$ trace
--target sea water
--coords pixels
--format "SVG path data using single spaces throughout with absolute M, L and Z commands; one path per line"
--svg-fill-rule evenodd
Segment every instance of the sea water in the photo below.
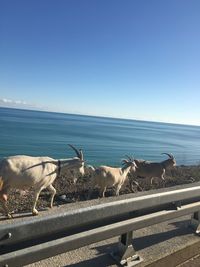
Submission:
M 142 121 L 88 116 L 38 111 L 4 108 L 0 108 L 0 157 L 3 158 L 11 155 L 22 154 L 37 156 L 49 156 L 55 158 L 66 158 L 74 156 L 74 152 L 69 148 L 67 144 L 72 144 L 79 148 L 83 149 L 84 156 L 88 164 L 94 165 L 107 164 L 118 166 L 125 155 L 129 155 L 135 158 L 153 161 L 161 161 L 168 157 L 160 153 L 172 153 L 175 157 L 178 164 L 190 165 L 200 163 L 200 126 L 196 126 L 173 124 Z

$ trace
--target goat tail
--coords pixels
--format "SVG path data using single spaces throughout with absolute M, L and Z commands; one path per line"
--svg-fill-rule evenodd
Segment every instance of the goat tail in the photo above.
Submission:
M 2 178 L 2 176 L 0 176 L 0 191 L 2 191 L 4 182 Z

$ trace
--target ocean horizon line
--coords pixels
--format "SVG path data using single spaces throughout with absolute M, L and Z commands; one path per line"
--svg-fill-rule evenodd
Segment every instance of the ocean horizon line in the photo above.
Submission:
M 182 123 L 172 122 L 159 121 L 151 120 L 140 119 L 132 118 L 116 117 L 99 115 L 95 115 L 78 113 L 74 113 L 58 111 L 47 110 L 39 109 L 24 108 L 20 107 L 21 108 L 15 107 L 0 106 L 1 109 L 8 109 L 21 110 L 35 112 L 39 112 L 50 113 L 67 115 L 74 116 L 78 116 L 89 117 L 107 119 L 121 120 L 130 121 L 135 121 L 143 123 L 143 122 L 147 123 L 164 124 L 181 126 L 185 126 L 200 127 L 200 125 Z

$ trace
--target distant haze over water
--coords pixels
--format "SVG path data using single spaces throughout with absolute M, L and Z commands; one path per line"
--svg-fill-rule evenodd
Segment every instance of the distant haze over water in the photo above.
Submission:
M 97 165 L 101 164 L 120 165 L 123 157 L 127 154 L 137 158 L 154 161 L 162 161 L 168 156 L 160 154 L 164 152 L 171 153 L 175 156 L 178 165 L 182 164 L 187 165 L 196 164 L 200 164 L 200 126 L 196 126 L 172 124 L 120 119 L 87 116 L 38 111 L 24 110 L 5 108 L 0 108 L 0 158 L 12 155 L 21 154 L 40 156 L 44 155 L 56 158 L 65 158 L 74 156 L 73 152 L 66 144 L 72 144 L 83 149 L 85 157 L 88 164 Z

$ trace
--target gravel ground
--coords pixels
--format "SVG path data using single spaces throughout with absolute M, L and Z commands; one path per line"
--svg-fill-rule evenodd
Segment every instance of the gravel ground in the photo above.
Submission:
M 91 177 L 85 176 L 78 180 L 76 185 L 73 184 L 71 179 L 63 177 L 59 177 L 59 178 L 55 180 L 54 185 L 57 191 L 54 201 L 54 205 L 60 205 L 72 202 L 87 200 L 88 190 L 90 187 Z M 164 187 L 169 187 L 184 184 L 196 182 L 200 181 L 200 165 L 195 166 L 178 166 L 172 170 L 166 173 L 166 180 L 164 185 L 159 179 L 155 179 L 153 185 L 146 179 L 138 178 L 138 182 L 142 188 L 146 191 L 152 189 L 156 189 Z M 24 191 L 12 190 L 9 195 L 9 200 L 8 205 L 9 209 L 15 213 L 26 212 L 30 212 L 32 206 L 33 200 L 33 191 Z M 42 209 L 46 208 L 49 204 L 49 200 L 50 196 L 48 191 L 44 190 L 41 194 L 37 205 L 38 209 Z M 119 194 L 126 194 L 131 193 L 130 187 L 128 181 L 123 187 Z M 98 188 L 93 190 L 92 199 L 98 198 Z M 112 188 L 107 190 L 106 196 L 112 196 L 114 193 Z M 138 188 L 135 186 L 133 191 L 137 192 Z

